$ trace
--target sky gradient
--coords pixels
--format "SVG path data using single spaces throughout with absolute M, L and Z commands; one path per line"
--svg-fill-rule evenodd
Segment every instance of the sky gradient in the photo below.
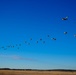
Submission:
M 0 68 L 16 68 L 33 69 L 76 69 L 76 39 L 74 36 L 75 33 L 76 35 L 76 0 L 0 0 Z M 68 16 L 68 20 L 63 21 L 62 18 Z M 8 45 L 13 46 L 14 46 L 14 48 L 10 47 L 11 48 L 7 48 Z M 55 38 L 58 40 L 51 40 L 51 38 Z M 66 30 L 67 34 L 65 35 L 64 33 Z M 21 46 L 16 46 L 17 43 L 17 45 L 21 44 Z M 47 37 L 48 34 L 51 37 Z M 42 38 L 42 41 L 40 41 L 40 38 Z M 35 42 L 38 41 L 38 44 Z M 32 40 L 29 39 L 32 38 Z M 24 42 L 27 41 L 27 43 Z M 45 43 L 42 42 L 45 41 Z M 29 44 L 30 42 L 30 46 Z M 2 48 L 3 47 L 5 48 Z

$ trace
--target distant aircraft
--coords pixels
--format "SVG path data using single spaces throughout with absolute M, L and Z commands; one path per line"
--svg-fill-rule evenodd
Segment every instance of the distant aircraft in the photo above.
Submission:
M 56 38 L 51 38 L 52 40 L 56 40 Z
M 62 20 L 68 20 L 68 17 L 64 17 L 66 18 L 62 18 Z
M 67 34 L 67 32 L 64 32 L 64 34 Z

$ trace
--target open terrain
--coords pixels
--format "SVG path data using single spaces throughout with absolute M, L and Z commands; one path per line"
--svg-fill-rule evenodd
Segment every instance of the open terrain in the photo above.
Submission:
M 0 75 L 76 75 L 76 72 L 72 72 L 66 71 L 68 72 L 62 71 L 26 71 L 14 70 L 0 70 Z

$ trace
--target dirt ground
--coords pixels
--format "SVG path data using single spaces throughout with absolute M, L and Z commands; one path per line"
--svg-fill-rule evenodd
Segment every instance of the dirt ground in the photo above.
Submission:
M 13 70 L 0 70 L 0 75 L 76 75 L 76 72 L 67 72 L 55 71 L 19 71 L 15 70 L 17 71 Z

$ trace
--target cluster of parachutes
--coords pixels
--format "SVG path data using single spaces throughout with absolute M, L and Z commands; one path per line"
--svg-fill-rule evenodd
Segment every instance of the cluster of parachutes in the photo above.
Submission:
M 10 48 L 14 48 L 17 47 L 17 49 L 21 48 L 19 47 L 23 45 L 21 44 L 16 44 L 14 45 L 9 45 L 0 47 L 0 49 L 8 50 L 6 49 Z M 36 45 L 37 44 L 41 41 L 44 45 L 45 44 L 45 40 L 44 42 L 42 38 L 40 38 L 40 39 L 36 41 Z M 30 45 L 31 44 L 26 41 L 24 41 L 24 44 Z M 62 20 L 68 20 L 68 17 L 64 17 L 66 18 L 62 18 Z M 56 41 L 57 40 L 54 36 L 53 38 L 50 39 Z M 69 33 L 65 31 L 64 34 L 67 35 Z M 34 38 L 30 38 L 30 41 L 34 40 L 32 39 Z M 48 38 L 50 38 L 50 35 L 47 35 Z M 74 37 L 76 37 L 76 34 L 74 34 Z

